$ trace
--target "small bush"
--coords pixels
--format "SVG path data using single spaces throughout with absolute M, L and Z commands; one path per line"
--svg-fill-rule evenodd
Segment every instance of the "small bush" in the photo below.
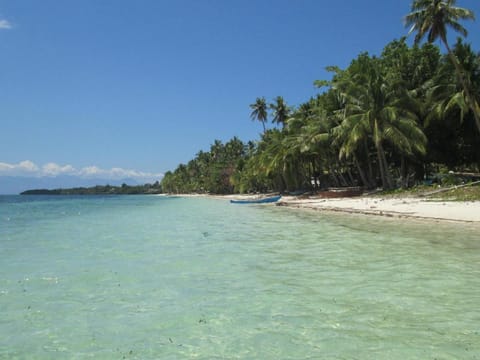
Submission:
M 444 186 L 448 186 L 459 185 L 463 183 L 462 177 L 461 179 L 460 177 L 453 175 L 455 174 L 445 174 L 441 179 L 441 184 Z

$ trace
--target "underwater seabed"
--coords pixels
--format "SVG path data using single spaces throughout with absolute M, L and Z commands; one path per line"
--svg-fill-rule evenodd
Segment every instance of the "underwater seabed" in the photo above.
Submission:
M 199 198 L 172 199 L 153 196 L 114 196 L 110 197 L 10 198 L 0 202 L 0 301 L 2 312 L 0 323 L 0 358 L 11 359 L 91 358 L 236 359 L 364 359 L 377 358 L 400 359 L 476 359 L 480 353 L 480 246 L 475 229 L 459 224 L 445 224 L 307 212 L 275 207 L 255 206 L 231 206 L 227 201 Z

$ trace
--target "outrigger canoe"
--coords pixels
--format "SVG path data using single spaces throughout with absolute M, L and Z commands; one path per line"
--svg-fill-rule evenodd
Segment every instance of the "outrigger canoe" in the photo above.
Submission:
M 281 195 L 277 196 L 275 196 L 262 198 L 256 199 L 233 200 L 230 200 L 231 203 L 236 204 L 260 204 L 277 202 L 281 197 Z

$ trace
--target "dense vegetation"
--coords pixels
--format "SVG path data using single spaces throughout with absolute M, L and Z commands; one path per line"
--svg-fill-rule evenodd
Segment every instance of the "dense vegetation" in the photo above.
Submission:
M 28 190 L 21 193 L 21 195 L 121 195 L 144 194 L 158 194 L 162 192 L 161 185 L 157 182 L 153 184 L 137 185 L 133 186 L 125 184 L 118 186 L 105 185 L 105 186 L 98 185 L 93 187 L 82 187 L 63 189 L 51 189 L 53 190 L 42 189 Z
M 322 92 L 295 107 L 289 107 L 280 95 L 269 105 L 264 97 L 259 97 L 251 106 L 253 119 L 262 122 L 264 131 L 259 141 L 244 143 L 236 137 L 224 144 L 217 139 L 207 152 L 200 151 L 188 164 L 181 164 L 172 172 L 167 172 L 161 184 L 164 191 L 173 193 L 186 192 L 216 193 L 288 191 L 345 186 L 361 186 L 369 189 L 379 187 L 387 190 L 421 183 L 434 173 L 458 171 L 479 173 L 480 169 L 480 113 L 478 104 L 480 96 L 480 54 L 473 51 L 470 45 L 459 38 L 451 49 L 446 37 L 447 25 L 465 36 L 467 31 L 457 22 L 463 19 L 474 19 L 471 11 L 456 7 L 453 0 L 415 0 L 405 21 L 417 34 L 414 46 L 408 46 L 404 37 L 387 44 L 379 57 L 361 52 L 345 70 L 332 65 L 327 68 L 332 74 L 332 79 L 314 82 Z M 432 43 L 439 39 L 448 51 L 443 55 L 438 47 Z M 269 117 L 274 125 L 270 130 L 266 127 Z M 420 42 L 425 35 L 429 41 L 421 46 Z

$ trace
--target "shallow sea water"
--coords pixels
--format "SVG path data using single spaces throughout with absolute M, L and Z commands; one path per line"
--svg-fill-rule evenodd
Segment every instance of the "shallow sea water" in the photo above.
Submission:
M 272 206 L 233 205 L 224 200 L 149 196 L 76 197 L 0 196 L 0 359 L 374 359 L 480 359 L 480 229 L 465 224 L 422 222 L 293 210 Z

